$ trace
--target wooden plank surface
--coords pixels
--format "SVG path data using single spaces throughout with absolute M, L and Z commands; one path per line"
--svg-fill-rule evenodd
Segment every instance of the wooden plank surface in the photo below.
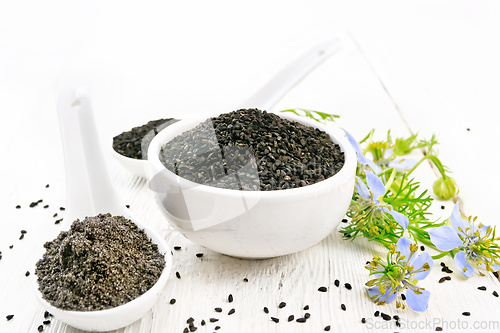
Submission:
M 105 35 L 95 38 L 99 47 L 79 54 L 59 69 L 79 74 L 87 72 L 93 91 L 93 101 L 103 144 L 120 131 L 161 116 L 181 117 L 184 112 L 206 108 L 206 100 L 221 110 L 248 95 L 266 81 L 280 66 L 295 58 L 297 48 L 306 48 L 332 32 L 342 38 L 342 50 L 315 70 L 283 99 L 273 110 L 301 107 L 341 114 L 338 124 L 360 139 L 373 127 L 382 140 L 389 128 L 396 137 L 418 132 L 427 137 L 438 131 L 440 136 L 440 156 L 451 169 L 462 190 L 459 196 L 466 214 L 478 215 L 489 224 L 495 224 L 496 210 L 486 198 L 493 196 L 498 180 L 488 173 L 500 161 L 483 142 L 494 142 L 495 129 L 490 110 L 498 110 L 499 103 L 484 81 L 461 81 L 470 88 L 468 97 L 454 95 L 432 82 L 436 77 L 427 72 L 416 78 L 408 63 L 391 60 L 390 55 L 410 54 L 396 52 L 398 39 L 382 38 L 376 34 L 386 28 L 382 25 L 369 25 L 375 21 L 361 22 L 371 9 L 383 17 L 384 8 L 331 7 L 323 4 L 316 7 L 274 5 L 263 17 L 272 20 L 281 10 L 297 20 L 297 26 L 281 27 L 290 20 L 283 16 L 270 23 L 270 37 L 264 27 L 240 28 L 241 34 L 248 37 L 254 33 L 261 38 L 265 53 L 245 54 L 238 60 L 215 54 L 216 47 L 230 53 L 231 49 L 221 38 L 212 49 L 208 43 L 200 45 L 212 51 L 199 59 L 193 47 L 186 42 L 187 51 L 172 55 L 158 47 L 151 48 L 160 52 L 143 68 L 137 64 L 120 73 L 120 66 L 111 63 L 116 54 L 127 50 L 125 34 L 119 36 L 114 46 L 105 45 L 106 39 L 117 33 L 110 22 L 98 23 Z M 336 231 L 317 245 L 295 254 L 266 260 L 242 260 L 221 255 L 194 244 L 172 229 L 159 213 L 146 181 L 129 174 L 108 157 L 114 185 L 133 214 L 164 235 L 170 246 L 182 246 L 181 251 L 174 251 L 172 274 L 158 302 L 141 320 L 115 332 L 182 332 L 189 317 L 195 318 L 199 332 L 212 332 L 218 324 L 220 332 L 320 332 L 329 324 L 332 332 L 413 332 L 432 331 L 438 326 L 449 327 L 444 331 L 473 331 L 473 325 L 493 325 L 480 332 L 497 331 L 500 300 L 491 294 L 493 290 L 500 292 L 500 283 L 491 276 L 481 277 L 476 274 L 466 282 L 449 257 L 442 260 L 454 271 L 451 281 L 439 285 L 442 274 L 438 260 L 429 277 L 421 283 L 432 294 L 428 310 L 424 313 L 396 310 L 394 305 L 376 306 L 366 296 L 363 287 L 368 278 L 364 264 L 375 253 L 383 253 L 381 246 L 361 240 L 345 242 Z M 35 332 L 43 320 L 43 311 L 33 298 L 34 264 L 43 252 L 43 243 L 55 237 L 62 229 L 53 221 L 64 217 L 65 193 L 64 167 L 53 93 L 60 83 L 42 84 L 44 72 L 30 84 L 12 79 L 2 81 L 2 108 L 14 105 L 17 112 L 10 119 L 17 127 L 2 126 L 2 188 L 0 199 L 3 214 L 0 247 L 3 257 L 0 261 L 0 315 L 14 314 L 12 321 L 0 320 L 0 332 Z M 424 187 L 430 188 L 437 175 L 428 164 L 414 174 Z M 432 208 L 435 218 L 450 216 L 453 203 L 436 201 Z M 45 332 L 76 333 L 80 331 L 54 319 Z M 472 37 L 488 31 L 495 37 L 494 23 L 473 24 L 477 21 L 463 19 L 476 29 Z M 386 322 L 372 314 L 377 310 L 401 317 L 404 327 L 396 328 L 394 320 Z M 462 15 L 461 7 L 471 6 L 480 17 L 490 6 L 464 3 L 447 6 Z M 152 74 L 162 55 L 172 62 L 157 70 L 167 83 Z M 473 166 L 463 162 L 463 149 L 476 150 Z M 352 20 L 349 29 L 338 29 L 343 10 Z M 306 323 L 287 322 L 288 316 L 302 317 L 307 311 L 312 315 Z M 132 40 L 140 40 L 125 23 L 125 16 L 114 21 L 124 27 Z M 201 34 L 222 33 L 227 27 L 221 23 Z M 124 67 L 128 61 L 142 59 L 139 53 L 116 61 Z M 98 5 L 101 15 L 112 13 L 112 5 Z M 233 47 L 236 53 L 246 50 L 243 41 L 236 41 Z M 328 17 L 331 9 L 332 22 L 314 24 L 314 19 Z M 200 63 L 175 71 L 181 61 Z M 127 4 L 118 10 L 130 14 L 135 8 Z M 473 114 L 469 108 L 479 97 L 483 97 Z M 104 48 L 103 61 L 95 60 L 100 46 Z M 201 24 L 210 21 L 200 13 L 194 14 Z M 181 38 L 170 34 L 167 39 L 172 43 L 180 43 Z M 149 37 L 139 45 L 148 46 L 158 34 Z M 256 7 L 251 7 L 247 19 L 261 11 Z M 42 204 L 30 209 L 29 203 L 43 198 Z M 185 33 L 196 42 L 196 28 Z M 153 78 L 158 85 L 136 83 Z M 148 28 L 165 27 L 163 23 L 152 22 Z M 434 7 L 428 4 L 415 7 L 421 11 Z M 18 240 L 22 229 L 28 230 L 24 239 Z M 320 285 L 329 288 L 326 293 L 318 292 Z M 490 58 L 491 71 L 499 70 Z M 462 311 L 471 311 L 471 317 L 461 316 Z M 226 23 L 236 24 L 239 20 L 229 18 Z M 399 8 L 406 14 L 413 6 Z M 287 305 L 282 310 L 277 307 L 283 300 Z M 486 292 L 477 290 L 477 286 L 487 286 Z M 223 313 L 215 313 L 214 307 L 222 307 Z M 279 324 L 270 320 L 271 316 L 280 318 Z M 343 284 L 349 282 L 353 290 L 347 290 Z M 90 11 L 83 11 L 90 18 L 96 18 Z M 226 301 L 229 294 L 233 294 L 234 302 Z M 334 284 L 336 278 L 342 283 L 338 289 Z M 199 323 L 202 318 L 208 323 L 204 328 Z M 258 45 L 258 41 L 249 41 L 250 47 Z M 264 305 L 270 309 L 269 315 L 263 312 Z M 231 315 L 226 314 L 232 307 L 237 311 Z M 171 298 L 178 300 L 173 306 L 168 302 Z M 218 322 L 210 323 L 209 318 L 219 318 Z M 214 18 L 223 18 L 222 14 L 213 13 Z M 238 76 L 249 78 L 238 82 Z M 430 16 L 431 23 L 440 21 Z M 474 71 L 463 73 L 473 77 Z M 180 271 L 181 279 L 174 277 Z

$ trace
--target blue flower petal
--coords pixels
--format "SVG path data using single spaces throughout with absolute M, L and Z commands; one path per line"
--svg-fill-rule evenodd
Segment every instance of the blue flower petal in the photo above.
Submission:
M 370 297 L 376 297 L 372 300 L 374 300 L 374 302 L 379 302 L 387 297 L 387 300 L 385 300 L 385 303 L 388 304 L 392 302 L 396 299 L 397 294 L 393 292 L 393 289 L 389 288 L 387 289 L 386 293 L 382 295 L 378 286 L 376 286 L 369 288 L 365 288 L 365 289 L 367 293 Z M 389 297 L 388 295 L 391 293 L 392 293 Z
M 397 223 L 405 230 L 407 229 L 409 222 L 408 217 L 403 214 L 395 211 L 392 206 L 388 206 L 390 207 L 383 207 L 382 210 L 388 213 L 392 216 L 393 216 Z
M 430 295 L 430 292 L 426 290 L 420 290 L 421 294 L 416 294 L 413 290 L 409 289 L 407 289 L 406 296 L 406 301 L 409 307 L 413 310 L 418 312 L 422 312 L 426 310 L 428 307 L 428 303 Z
M 458 252 L 455 256 L 454 261 L 455 259 L 455 264 L 465 277 L 470 278 L 473 274 L 473 269 L 467 262 L 466 257 L 464 252 Z
M 390 162 L 388 166 L 392 168 L 396 168 L 397 170 L 402 172 L 407 171 L 414 167 L 417 162 L 417 161 L 413 159 L 408 159 L 398 158 Z
M 410 253 L 409 246 L 409 245 L 413 243 L 407 238 L 403 237 L 400 237 L 397 243 L 397 251 L 400 252 L 400 256 L 404 256 L 404 259 L 401 261 L 407 262 Z
M 423 267 L 426 262 L 429 265 L 430 269 L 425 271 L 416 273 L 412 275 L 412 278 L 419 280 L 425 279 L 429 274 L 432 269 L 433 265 L 433 260 L 429 253 L 425 252 L 423 252 L 418 256 L 416 257 L 415 255 L 411 258 L 410 263 L 414 268 L 414 270 L 417 270 Z
M 357 192 L 363 197 L 368 198 L 372 197 L 371 196 L 370 193 L 368 189 L 362 180 L 357 176 L 356 177 L 355 183 Z
M 441 251 L 449 251 L 457 247 L 463 247 L 464 245 L 463 241 L 459 238 L 456 232 L 451 228 L 447 226 L 440 226 L 442 227 L 432 228 L 429 232 L 431 242 Z
M 385 187 L 381 179 L 372 172 L 368 170 L 365 171 L 367 184 L 374 196 L 374 199 L 377 199 L 385 194 Z
M 454 207 L 452 213 L 450 221 L 451 219 L 452 226 L 456 233 L 460 233 L 459 228 L 464 232 L 469 226 L 469 225 L 462 217 L 459 208 L 459 202 L 457 202 Z
M 374 172 L 378 173 L 382 173 L 382 169 L 371 160 L 366 157 L 362 152 L 362 150 L 358 142 L 354 139 L 350 133 L 344 130 L 348 140 L 357 153 L 357 158 L 360 164 L 370 166 Z
M 476 230 L 480 231 L 479 232 L 480 238 L 484 238 L 482 237 L 486 236 L 487 232 L 487 228 L 490 226 L 484 226 Z
M 386 159 L 390 158 L 391 157 L 393 153 L 393 149 L 391 148 L 385 150 L 383 158 Z

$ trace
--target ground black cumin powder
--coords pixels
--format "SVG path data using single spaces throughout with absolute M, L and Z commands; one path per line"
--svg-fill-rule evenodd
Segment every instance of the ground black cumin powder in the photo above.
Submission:
M 151 288 L 157 281 L 165 265 L 164 255 L 160 254 L 157 245 L 151 242 L 144 230 L 140 229 L 131 221 L 121 216 L 112 216 L 108 214 L 100 214 L 94 217 L 88 217 L 81 221 L 77 220 L 72 223 L 69 231 L 60 233 L 57 238 L 44 244 L 46 251 L 42 259 L 36 263 L 36 272 L 39 288 L 44 299 L 56 307 L 67 310 L 82 311 L 90 311 L 101 310 L 118 306 L 137 298 Z
M 215 187 L 238 190 L 257 190 L 266 191 L 302 187 L 322 181 L 336 174 L 344 165 L 344 155 L 339 146 L 333 142 L 327 133 L 318 129 L 282 118 L 277 115 L 254 109 L 242 109 L 211 118 L 176 137 L 162 147 L 159 157 L 166 168 L 180 176 L 194 182 Z

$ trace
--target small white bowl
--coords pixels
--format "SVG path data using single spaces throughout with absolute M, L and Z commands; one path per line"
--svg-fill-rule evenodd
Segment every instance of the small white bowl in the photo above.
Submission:
M 178 230 L 188 239 L 211 250 L 231 256 L 243 258 L 266 258 L 289 254 L 305 249 L 319 242 L 329 235 L 344 217 L 352 198 L 357 161 L 355 152 L 341 129 L 320 124 L 312 120 L 285 115 L 279 116 L 321 129 L 329 134 L 334 142 L 339 144 L 345 156 L 344 166 L 336 175 L 318 183 L 293 189 L 266 191 L 244 191 L 225 189 L 199 184 L 178 176 L 164 167 L 159 158 L 160 149 L 173 138 L 194 127 L 208 118 L 181 121 L 163 130 L 152 140 L 148 152 L 150 178 L 150 187 L 155 193 L 155 199 L 161 211 L 172 226 Z
M 171 251 L 165 240 L 148 227 L 134 220 L 133 222 L 137 224 L 139 228 L 144 229 L 146 233 L 153 243 L 157 244 L 159 252 L 165 254 L 165 266 L 157 282 L 146 292 L 137 298 L 120 306 L 108 309 L 96 311 L 70 311 L 57 308 L 52 305 L 43 298 L 41 293 L 38 289 L 38 281 L 34 281 L 35 296 L 42 307 L 50 313 L 57 319 L 73 327 L 86 331 L 109 331 L 118 329 L 129 325 L 143 317 L 154 305 L 165 286 L 171 270 L 172 264 L 172 258 Z

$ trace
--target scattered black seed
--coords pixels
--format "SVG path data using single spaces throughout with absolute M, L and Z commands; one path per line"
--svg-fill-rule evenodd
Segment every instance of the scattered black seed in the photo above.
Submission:
M 26 271 L 25 275 L 27 278 L 30 274 L 30 272 L 28 271 Z
M 462 315 L 466 316 L 470 316 L 470 312 L 463 312 Z
M 6 317 L 7 321 L 9 321 L 15 316 L 13 315 L 7 315 Z
M 175 274 L 178 279 L 181 279 L 181 276 L 179 272 L 177 270 Z
M 203 327 L 206 323 L 204 319 L 201 320 L 201 324 Z
M 344 311 L 346 311 L 346 307 L 345 304 L 341 304 L 341 309 Z
M 444 277 L 446 281 L 447 279 L 448 281 L 451 280 L 451 276 L 446 276 Z
M 422 245 L 420 248 L 421 251 L 425 251 L 425 247 Z
M 441 209 L 444 210 L 445 208 L 445 206 L 443 205 L 441 205 Z
M 492 295 L 496 297 L 499 297 L 499 293 L 498 295 L 497 291 L 493 291 Z
M 50 316 L 52 315 L 47 311 L 44 312 L 44 317 L 45 319 L 49 317 Z
M 383 313 L 380 314 L 383 319 L 387 321 L 391 320 L 391 316 L 387 314 Z
M 310 318 L 311 314 L 310 316 L 310 313 L 305 313 L 304 318 L 306 319 Z
M 176 299 L 174 298 L 173 297 L 170 301 L 170 304 L 175 304 L 176 303 Z
M 210 318 L 209 321 L 213 323 L 214 322 L 216 322 L 220 319 L 214 318 Z
M 470 131 L 470 128 L 467 128 L 467 131 Z
M 41 326 L 38 326 L 37 330 L 39 331 L 37 332 L 42 332 L 44 329 L 43 325 L 39 325 Z
M 295 322 L 304 323 L 305 323 L 307 319 L 305 318 L 299 318 L 295 320 L 297 321 Z
M 286 305 L 286 303 L 284 302 L 280 302 L 278 306 L 279 309 L 280 307 L 280 309 L 285 307 Z
M 438 331 L 443 331 L 443 328 L 438 326 L 438 328 L 437 326 L 435 330 Z
M 214 310 L 217 312 L 220 312 L 218 313 L 222 312 L 222 308 L 218 307 L 217 306 Z M 267 309 L 266 307 L 265 309 Z
M 304 306 L 303 310 L 309 310 L 309 305 L 305 305 L 307 306 Z
M 58 216 L 58 214 L 56 212 L 53 216 L 54 218 Z
M 218 326 L 214 326 L 216 327 L 213 329 L 218 330 L 222 327 Z
M 377 317 L 378 317 L 380 313 L 377 309 L 377 311 L 375 311 L 374 316 Z
M 174 250 L 179 251 L 177 250 L 181 250 L 181 246 L 174 246 Z
M 325 331 L 330 331 L 331 327 L 330 325 L 329 325 L 325 327 L 324 330 Z
M 401 327 L 401 324 L 399 320 L 396 320 L 396 323 L 395 323 L 397 327 Z
M 445 277 L 443 277 L 439 279 L 439 283 L 442 283 L 446 281 Z
M 10 244 L 9 249 L 12 249 L 13 247 L 13 245 L 11 245 Z
M 318 291 L 322 292 L 326 292 L 327 290 L 327 288 L 323 286 L 321 287 L 320 288 L 319 286 Z
M 115 151 L 124 156 L 135 159 L 147 159 L 147 148 L 154 137 L 164 128 L 178 121 L 178 120 L 171 118 L 161 119 L 149 121 L 147 124 L 133 128 L 114 137 L 112 146 Z
M 334 282 L 335 286 L 338 287 L 339 287 L 340 283 L 340 282 L 337 278 Z
M 266 307 L 264 307 L 263 310 L 267 315 L 269 312 L 268 308 Z
M 17 204 L 16 209 L 20 209 L 21 207 L 22 206 L 18 205 Z
M 48 325 L 52 322 L 50 320 L 46 320 L 44 321 L 43 322 L 44 325 Z
M 397 315 L 394 315 L 393 318 L 394 320 L 398 320 L 401 318 Z
M 271 320 L 275 322 L 276 323 L 280 322 L 279 321 L 279 319 L 275 317 L 271 317 Z
M 39 203 L 43 202 L 43 199 L 40 199 L 36 202 Z
M 361 323 L 365 324 L 366 323 L 366 319 L 364 318 L 362 318 L 361 321 Z
M 407 299 L 406 298 L 405 294 L 401 294 L 401 297 L 403 301 Z
M 59 219 L 54 222 L 55 224 L 59 224 L 63 219 Z
M 19 240 L 22 240 L 24 238 L 24 234 L 21 234 L 19 238 Z
M 235 309 L 233 307 L 228 313 L 228 315 L 231 315 L 235 313 Z
M 44 207 L 44 209 L 49 208 L 49 205 L 44 205 L 43 209 Z
M 48 183 L 45 187 L 45 188 L 49 188 L 50 185 Z
M 189 331 L 191 332 L 195 332 L 197 330 L 197 326 L 196 328 L 193 324 L 193 326 L 189 326 Z
M 20 230 L 21 234 L 25 234 L 28 232 L 25 230 L 21 230 L 21 232 Z
M 345 288 L 349 290 L 353 289 L 352 288 L 352 287 L 349 283 L 345 283 Z
M 186 327 L 185 329 L 184 327 L 183 333 L 189 333 L 189 329 Z
M 60 210 L 63 211 L 66 209 L 64 207 L 60 207 Z
M 248 278 L 244 278 L 243 280 L 244 282 L 248 282 L 249 281 Z
M 130 208 L 130 204 L 129 206 L 127 203 L 126 208 Z
M 162 148 L 159 157 L 165 167 L 180 176 L 191 181 L 206 185 L 234 190 L 267 191 L 303 187 L 325 180 L 340 171 L 344 163 L 344 155 L 339 146 L 333 142 L 327 133 L 316 128 L 282 118 L 278 115 L 255 109 L 242 109 L 214 117 L 202 122 L 192 129 L 184 132 L 166 143 Z M 233 176 L 239 170 L 246 165 L 257 172 Z
M 33 208 L 33 207 L 37 206 L 38 203 L 36 202 L 31 202 L 29 206 L 29 207 Z
M 233 302 L 233 298 L 232 294 L 229 294 L 228 298 L 228 302 L 230 303 Z
M 196 256 L 197 257 L 199 258 L 203 256 L 203 253 L 197 253 Z
M 481 286 L 476 289 L 483 291 L 486 291 L 488 289 L 484 286 Z
M 447 265 L 443 262 L 442 262 L 439 264 L 443 267 L 444 267 Z
M 189 324 L 194 322 L 194 318 L 191 317 L 187 319 L 186 322 L 187 323 Z
M 294 320 L 294 315 L 290 315 L 288 318 L 288 322 L 290 322 Z
M 38 286 L 43 298 L 55 307 L 65 310 L 80 311 L 94 311 L 117 307 L 138 297 L 150 289 L 156 282 L 160 276 L 165 266 L 165 256 L 158 251 L 158 246 L 152 242 L 146 233 L 131 221 L 121 216 L 113 216 L 109 214 L 99 214 L 96 216 L 74 221 L 71 225 L 69 230 L 61 232 L 55 239 L 44 244 L 46 251 L 41 259 L 37 262 L 35 272 L 37 276 Z
M 347 223 L 348 221 L 348 220 L 344 218 L 345 219 L 342 219 L 343 224 L 344 223 Z

